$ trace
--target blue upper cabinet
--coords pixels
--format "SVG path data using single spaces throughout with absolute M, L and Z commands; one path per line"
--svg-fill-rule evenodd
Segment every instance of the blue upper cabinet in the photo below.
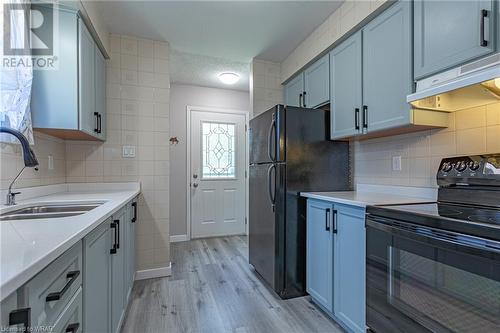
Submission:
M 330 96 L 330 68 L 328 55 L 325 55 L 296 76 L 296 77 L 287 83 L 284 90 L 285 104 L 289 106 L 309 108 L 315 108 L 328 103 Z
M 325 55 L 320 59 L 307 68 L 304 72 L 304 92 L 303 99 L 304 107 L 313 108 L 317 107 L 326 103 L 328 103 L 330 95 L 329 86 L 330 88 L 329 80 L 330 82 L 329 71 L 329 56 Z
M 382 13 L 363 28 L 363 107 L 362 111 L 364 132 L 369 132 L 403 126 L 411 123 L 411 114 L 410 109 L 405 97 L 412 92 L 413 86 L 411 53 L 412 47 L 411 10 L 413 4 L 409 1 L 399 1 Z
M 304 80 L 303 72 L 296 77 L 285 85 L 285 104 L 288 106 L 303 107 Z
M 307 291 L 315 301 L 327 311 L 333 313 L 333 235 L 332 214 L 333 208 L 331 203 L 313 200 L 307 200 L 306 261 L 306 283 Z
M 362 106 L 362 59 L 362 44 L 361 32 L 360 31 L 355 34 L 333 49 L 330 53 L 330 70 L 331 74 L 330 87 L 331 91 L 330 96 L 330 103 L 331 139 L 336 139 L 353 136 L 357 134 L 361 133 L 361 115 L 360 110 Z
M 414 5 L 414 71 L 416 79 L 421 78 L 458 65 L 478 57 L 494 52 L 498 33 L 496 22 L 498 18 L 494 10 L 493 0 L 442 1 L 424 0 L 415 0 Z
M 80 18 L 78 21 L 79 32 L 78 36 L 79 48 L 79 87 L 79 110 L 80 130 L 90 135 L 98 136 L 98 115 L 93 113 L 98 111 L 95 108 L 96 104 L 95 75 L 95 50 L 96 48 L 92 37 L 82 20 Z
M 37 70 L 33 72 L 33 77 L 31 106 L 33 127 L 43 132 L 66 139 L 87 140 L 105 140 L 105 59 L 84 22 L 75 10 L 60 7 L 58 15 L 59 21 L 57 40 L 58 48 L 56 70 Z M 40 5 L 35 7 L 41 11 L 52 10 Z

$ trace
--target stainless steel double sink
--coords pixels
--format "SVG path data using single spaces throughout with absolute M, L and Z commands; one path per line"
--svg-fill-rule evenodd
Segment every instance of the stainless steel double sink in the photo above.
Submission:
M 86 203 L 66 203 L 42 204 L 38 205 L 36 204 L 5 212 L 0 214 L 0 221 L 2 221 L 32 219 L 38 219 L 55 218 L 75 216 L 83 214 L 96 208 L 103 204 L 105 202 L 90 202 Z

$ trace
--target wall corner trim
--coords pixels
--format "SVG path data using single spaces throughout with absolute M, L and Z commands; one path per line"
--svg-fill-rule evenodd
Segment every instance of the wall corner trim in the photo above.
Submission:
M 171 275 L 171 267 L 172 265 L 170 261 L 168 265 L 168 266 L 158 268 L 143 270 L 136 271 L 134 280 L 140 280 L 149 279 L 153 278 L 166 277 Z

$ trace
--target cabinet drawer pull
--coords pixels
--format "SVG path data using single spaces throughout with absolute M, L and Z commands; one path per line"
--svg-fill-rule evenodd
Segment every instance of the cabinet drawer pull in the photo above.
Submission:
M 133 223 L 135 223 L 137 220 L 137 202 L 133 202 L 132 205 L 132 206 L 134 209 L 134 215 L 131 221 Z
M 10 312 L 9 315 L 9 326 L 19 325 L 22 324 L 26 332 L 27 332 L 31 322 L 31 308 L 21 308 L 23 309 L 18 309 Z
M 330 209 L 328 209 L 330 208 L 326 209 L 325 218 L 325 231 L 330 231 Z
M 57 301 L 55 300 L 60 300 L 63 296 L 80 274 L 80 271 L 71 271 L 67 273 L 66 278 L 69 279 L 61 291 L 48 294 L 46 298 L 46 302 Z
M 368 107 L 369 106 L 365 105 L 363 107 L 363 128 L 367 129 L 368 127 Z
M 110 250 L 110 254 L 116 254 L 117 252 L 117 246 L 116 242 L 117 238 L 117 224 L 114 222 L 113 221 L 110 225 L 110 228 L 114 229 L 113 242 L 112 248 Z
M 337 214 L 337 210 L 334 210 L 332 211 L 333 215 L 333 228 L 332 233 L 335 233 L 336 234 L 338 230 L 337 229 L 337 224 L 336 220 Z
M 78 323 L 74 323 L 70 324 L 66 327 L 65 332 L 70 333 L 68 332 L 74 333 L 78 331 L 80 324 Z
M 480 13 L 481 16 L 480 21 L 480 46 L 484 47 L 488 46 L 488 42 L 489 41 L 485 40 L 485 17 L 486 19 L 488 15 L 488 11 L 486 9 L 482 9 Z
M 359 120 L 359 116 L 360 110 L 359 108 L 355 108 L 355 129 L 358 130 L 360 129 Z

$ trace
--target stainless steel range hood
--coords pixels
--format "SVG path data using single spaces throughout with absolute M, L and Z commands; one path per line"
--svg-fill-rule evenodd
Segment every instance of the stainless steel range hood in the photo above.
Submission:
M 416 108 L 440 111 L 446 111 L 451 112 L 493 103 L 500 101 L 500 52 L 490 56 L 418 81 L 415 93 L 407 96 L 407 101 Z

